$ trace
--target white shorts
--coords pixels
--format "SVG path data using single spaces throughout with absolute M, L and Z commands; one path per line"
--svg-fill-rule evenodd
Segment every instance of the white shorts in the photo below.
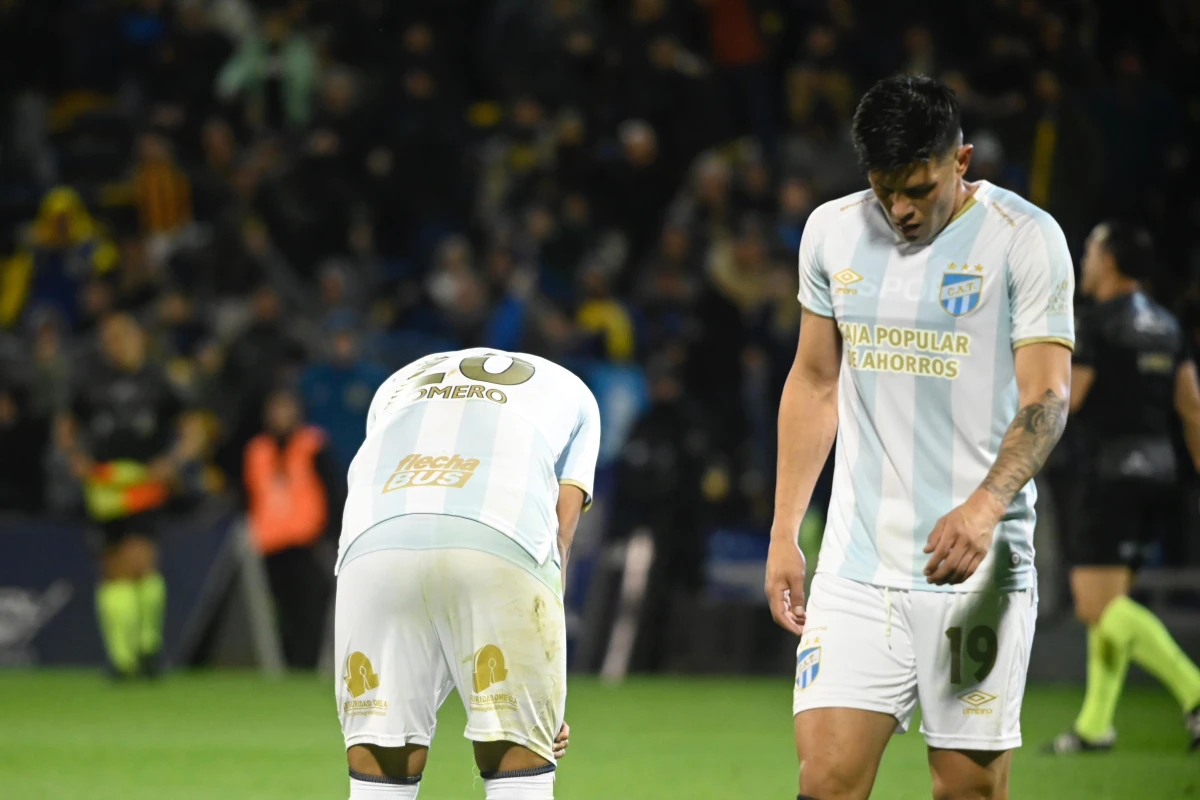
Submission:
M 1020 715 L 1037 609 L 1036 591 L 959 593 L 887 589 L 821 573 L 814 578 L 805 631 L 798 648 L 793 714 L 816 708 L 839 707 L 876 711 L 896 717 L 898 733 L 906 732 L 918 700 L 922 710 L 921 730 L 929 746 L 948 749 L 1002 751 L 1021 746 Z
M 563 721 L 566 695 L 565 617 L 562 602 L 544 582 L 508 560 L 478 550 L 448 549 L 391 549 L 368 553 L 345 564 L 338 575 L 335 623 L 335 648 L 340 663 L 336 694 L 346 746 L 368 743 L 391 748 L 412 744 L 428 746 L 435 732 L 437 709 L 455 687 L 467 710 L 466 738 L 477 742 L 508 741 L 522 745 L 553 763 L 552 743 Z

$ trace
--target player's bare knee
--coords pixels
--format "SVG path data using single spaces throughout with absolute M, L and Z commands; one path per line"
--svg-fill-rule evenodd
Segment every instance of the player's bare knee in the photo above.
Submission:
M 824 800 L 865 800 L 870 793 L 871 782 L 862 770 L 856 769 L 850 763 L 839 763 L 834 760 L 810 761 L 802 759 L 800 774 L 800 794 Z
M 384 747 L 372 744 L 356 744 L 347 748 L 347 761 L 350 771 L 363 776 L 402 779 L 418 777 L 424 772 L 428 754 L 428 748 L 420 745 L 407 745 L 400 747 Z
M 1005 800 L 1007 796 L 1007 787 L 1008 758 L 1004 753 L 979 751 L 961 754 L 969 758 L 941 764 L 932 769 L 933 800 Z

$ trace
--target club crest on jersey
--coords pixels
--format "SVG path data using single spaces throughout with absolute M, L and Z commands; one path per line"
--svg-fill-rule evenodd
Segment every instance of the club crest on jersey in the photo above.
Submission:
M 946 312 L 956 317 L 966 315 L 977 308 L 981 301 L 983 282 L 982 265 L 971 266 L 966 264 L 960 266 L 952 262 L 943 276 L 939 294 L 939 302 Z
M 796 685 L 801 691 L 809 687 L 819 676 L 822 646 L 813 646 L 801 650 L 797 656 Z

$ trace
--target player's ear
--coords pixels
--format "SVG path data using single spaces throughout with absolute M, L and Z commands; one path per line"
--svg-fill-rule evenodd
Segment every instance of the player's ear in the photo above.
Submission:
M 963 144 L 957 150 L 955 154 L 955 170 L 957 178 L 965 175 L 968 169 L 973 153 L 973 145 L 969 144 Z

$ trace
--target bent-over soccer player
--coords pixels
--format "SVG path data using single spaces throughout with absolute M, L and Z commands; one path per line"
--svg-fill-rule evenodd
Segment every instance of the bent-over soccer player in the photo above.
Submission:
M 350 774 L 350 800 L 416 799 L 440 705 L 455 688 L 467 711 L 466 737 L 472 741 L 488 800 L 552 800 L 556 759 L 565 752 L 566 636 L 562 596 L 563 572 L 581 511 L 589 504 L 601 433 L 597 402 L 580 379 L 559 365 L 532 355 L 475 349 L 431 355 L 396 372 L 378 390 L 369 409 L 366 438 L 351 464 L 338 563 L 334 645 L 341 665 L 336 691 Z

